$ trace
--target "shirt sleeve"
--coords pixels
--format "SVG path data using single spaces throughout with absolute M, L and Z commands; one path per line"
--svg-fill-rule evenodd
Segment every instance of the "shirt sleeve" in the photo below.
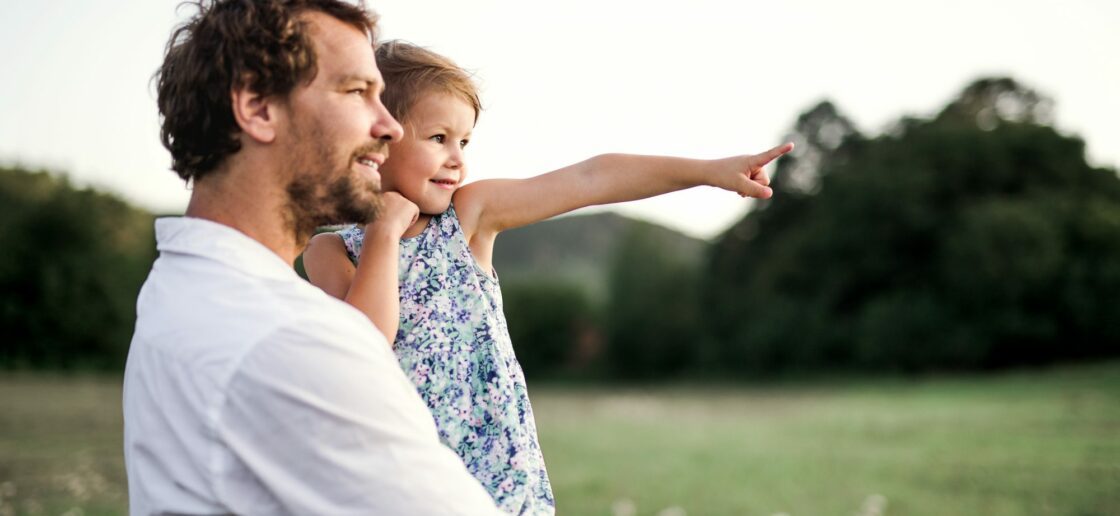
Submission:
M 260 342 L 243 360 L 229 384 L 216 427 L 220 437 L 240 464 L 241 477 L 225 478 L 216 490 L 235 513 L 255 512 L 249 507 L 238 507 L 241 482 L 257 484 L 247 491 L 272 493 L 278 512 L 301 514 L 447 514 L 482 515 L 499 513 L 489 495 L 471 475 L 457 455 L 440 443 L 429 411 L 399 367 L 387 344 L 368 330 L 362 339 L 339 346 L 338 339 L 355 337 L 332 327 L 281 329 Z

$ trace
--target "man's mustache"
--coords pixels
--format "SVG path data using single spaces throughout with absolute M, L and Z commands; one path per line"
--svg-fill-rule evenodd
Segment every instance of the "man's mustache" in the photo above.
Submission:
M 352 161 L 364 155 L 371 154 L 379 154 L 387 158 L 389 154 L 389 146 L 388 142 L 379 140 L 362 146 L 352 154 Z

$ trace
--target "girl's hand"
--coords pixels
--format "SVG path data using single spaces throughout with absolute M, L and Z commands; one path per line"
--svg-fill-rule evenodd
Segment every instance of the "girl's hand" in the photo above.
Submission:
M 721 188 L 738 193 L 742 197 L 750 197 L 764 199 L 771 197 L 773 193 L 769 187 L 770 181 L 768 174 L 762 168 L 775 159 L 791 151 L 794 147 L 793 143 L 786 143 L 759 154 L 727 158 L 716 161 L 718 172 L 712 176 L 712 185 Z
M 383 197 L 383 207 L 380 214 L 376 219 L 365 226 L 366 235 L 372 234 L 394 239 L 399 239 L 411 225 L 417 221 L 419 214 L 418 206 L 396 192 L 384 192 Z

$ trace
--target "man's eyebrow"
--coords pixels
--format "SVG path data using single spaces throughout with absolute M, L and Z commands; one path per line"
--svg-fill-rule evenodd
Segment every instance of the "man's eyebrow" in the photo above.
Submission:
M 339 78 L 337 82 L 339 84 L 347 84 L 355 82 L 359 82 L 363 83 L 368 87 L 380 86 L 380 82 L 371 76 L 354 74 L 347 75 L 344 75 Z

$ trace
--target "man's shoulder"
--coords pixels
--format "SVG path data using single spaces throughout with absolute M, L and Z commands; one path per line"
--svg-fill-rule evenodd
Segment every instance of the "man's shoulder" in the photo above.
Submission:
M 384 338 L 368 318 L 355 308 L 320 291 L 315 287 L 308 285 L 308 289 L 313 289 L 322 295 L 309 295 L 290 300 L 283 311 L 289 315 L 273 325 L 272 338 L 281 337 L 319 342 L 329 341 L 347 344 L 358 342 L 364 343 L 373 341 L 384 342 Z
M 384 339 L 361 312 L 297 278 L 290 280 L 254 276 L 216 264 L 174 264 L 178 271 L 160 270 L 159 263 L 142 290 L 138 303 L 138 316 L 133 346 L 159 348 L 164 353 L 191 361 L 214 354 L 231 359 L 249 352 L 258 345 L 275 339 L 342 346 L 363 345 L 373 342 L 383 343 Z

